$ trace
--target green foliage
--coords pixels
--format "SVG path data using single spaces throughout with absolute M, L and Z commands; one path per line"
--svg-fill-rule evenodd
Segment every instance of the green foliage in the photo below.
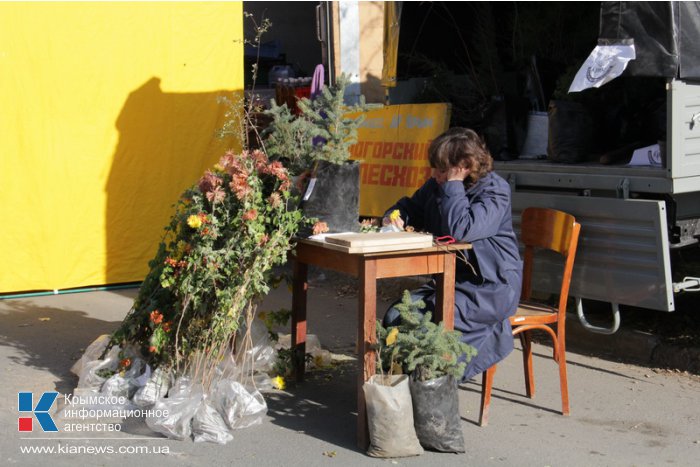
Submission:
M 262 151 L 244 151 L 240 154 L 228 152 L 213 169 L 206 172 L 199 181 L 182 195 L 155 258 L 150 262 L 151 270 L 144 281 L 132 309 L 112 338 L 112 344 L 136 343 L 149 358 L 149 362 L 154 368 L 160 365 L 175 366 L 180 370 L 199 355 L 211 356 L 209 363 L 215 366 L 217 357 L 226 352 L 242 320 L 261 298 L 269 292 L 273 266 L 285 263 L 291 246 L 291 239 L 306 221 L 300 211 L 287 208 L 296 203 L 290 193 L 290 181 L 287 170 L 277 161 L 270 161 Z
M 366 218 L 361 221 L 360 226 L 360 233 L 374 233 L 380 231 L 380 218 Z
M 279 339 L 279 334 L 274 330 L 279 327 L 288 325 L 291 315 L 291 310 L 284 308 L 276 311 L 264 312 L 258 312 L 258 318 L 262 320 L 265 325 L 271 339 L 277 342 Z
M 431 321 L 431 312 L 423 314 L 419 310 L 425 308 L 425 303 L 420 300 L 413 302 L 409 291 L 405 290 L 401 302 L 396 307 L 401 317 L 401 325 L 386 329 L 377 321 L 377 333 L 380 364 L 382 368 L 391 371 L 396 363 L 401 365 L 403 372 L 408 374 L 414 372 L 420 380 L 425 381 L 445 375 L 451 375 L 460 380 L 468 363 L 477 352 L 473 347 L 461 341 L 461 335 L 459 331 L 445 329 L 443 323 L 436 324 Z M 458 358 L 464 353 L 466 361 L 458 362 Z
M 568 90 L 582 64 L 582 62 L 570 66 L 557 78 L 556 85 L 552 95 L 552 100 L 561 100 L 578 102 L 582 100 L 582 92 L 569 93 Z
M 281 348 L 277 350 L 277 355 L 271 373 L 288 379 L 294 375 L 294 359 L 296 354 L 294 349 L 290 348 Z M 304 364 L 307 365 L 314 360 L 310 353 L 306 353 L 304 356 Z
M 335 164 L 341 164 L 350 159 L 350 147 L 357 142 L 357 131 L 364 119 L 364 114 L 350 115 L 367 109 L 363 97 L 358 105 L 349 106 L 344 103 L 343 97 L 349 81 L 348 76 L 342 75 L 337 78 L 335 85 L 323 88 L 320 94 L 313 100 L 303 98 L 298 101 L 299 115 L 295 116 L 286 105 L 280 106 L 273 102 L 271 108 L 265 112 L 273 121 L 262 134 L 266 150 L 271 159 L 286 161 L 285 165 L 289 167 L 291 175 L 298 175 L 306 171 L 313 171 L 318 161 L 325 161 Z
M 271 125 L 262 133 L 266 150 L 273 159 L 281 160 L 289 169 L 291 174 L 296 175 L 300 174 L 309 168 L 311 164 L 311 155 L 313 151 L 313 138 L 320 136 L 321 132 L 309 119 L 297 117 L 293 114 L 286 104 L 279 106 L 272 100 L 270 109 L 265 112 L 272 120 Z

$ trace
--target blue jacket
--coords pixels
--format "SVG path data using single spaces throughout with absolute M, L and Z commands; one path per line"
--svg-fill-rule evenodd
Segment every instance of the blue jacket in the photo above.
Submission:
M 449 181 L 440 186 L 432 177 L 410 197 L 401 198 L 388 212 L 399 208 L 403 220 L 417 230 L 429 232 L 436 236 L 450 235 L 458 241 L 470 242 L 473 248 L 467 251 L 469 265 L 457 258 L 455 297 L 455 328 L 463 333 L 463 340 L 477 349 L 478 353 L 468 365 L 464 376 L 465 380 L 484 371 L 508 355 L 513 349 L 512 331 L 508 318 L 515 313 L 520 296 L 522 276 L 522 267 L 517 240 L 512 225 L 510 187 L 506 180 L 491 172 L 468 188 L 461 181 Z M 435 302 L 434 285 L 429 285 L 417 291 L 428 304 L 428 309 L 434 309 Z

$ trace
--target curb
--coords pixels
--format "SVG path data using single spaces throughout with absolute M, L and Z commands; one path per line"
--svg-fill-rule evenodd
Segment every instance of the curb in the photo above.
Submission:
M 583 327 L 576 315 L 567 314 L 566 333 L 567 350 L 583 352 L 590 354 L 603 355 L 642 364 L 652 364 L 655 351 L 661 344 L 660 339 L 652 334 L 636 330 L 620 328 L 615 334 L 603 334 L 592 332 Z
M 679 345 L 665 342 L 659 337 L 649 333 L 637 330 L 621 328 L 616 333 L 608 335 L 591 332 L 584 328 L 576 315 L 567 314 L 567 350 L 598 356 L 603 356 L 623 361 L 647 366 L 697 374 L 700 374 L 700 348 Z

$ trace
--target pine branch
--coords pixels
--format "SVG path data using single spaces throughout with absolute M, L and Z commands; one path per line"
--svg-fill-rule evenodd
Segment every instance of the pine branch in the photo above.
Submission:
M 461 341 L 461 332 L 453 330 L 449 331 L 445 329 L 443 323 L 436 324 L 432 322 L 430 312 L 420 312 L 426 306 L 422 300 L 412 301 L 410 291 L 405 291 L 401 302 L 395 306 L 401 317 L 401 324 L 395 328 L 385 329 L 378 322 L 377 327 L 377 334 L 382 346 L 380 350 L 380 365 L 385 368 L 395 362 L 399 362 L 406 373 L 415 372 L 417 379 L 426 380 L 449 374 L 456 378 L 461 379 L 467 364 L 476 353 L 474 348 Z M 465 355 L 465 361 L 457 362 L 461 355 Z M 392 331 L 394 335 L 394 340 L 389 340 Z M 391 330 L 396 329 L 396 333 Z

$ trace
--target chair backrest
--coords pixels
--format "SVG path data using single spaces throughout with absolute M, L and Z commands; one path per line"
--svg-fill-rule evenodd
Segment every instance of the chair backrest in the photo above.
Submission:
M 521 220 L 521 230 L 520 239 L 525 246 L 524 259 L 523 281 L 521 297 L 524 301 L 530 299 L 532 291 L 532 275 L 535 249 L 546 249 L 551 250 L 563 256 L 564 264 L 560 293 L 559 308 L 560 315 L 565 312 L 566 306 L 581 225 L 576 222 L 575 217 L 567 213 L 553 209 L 530 207 L 522 211 Z

